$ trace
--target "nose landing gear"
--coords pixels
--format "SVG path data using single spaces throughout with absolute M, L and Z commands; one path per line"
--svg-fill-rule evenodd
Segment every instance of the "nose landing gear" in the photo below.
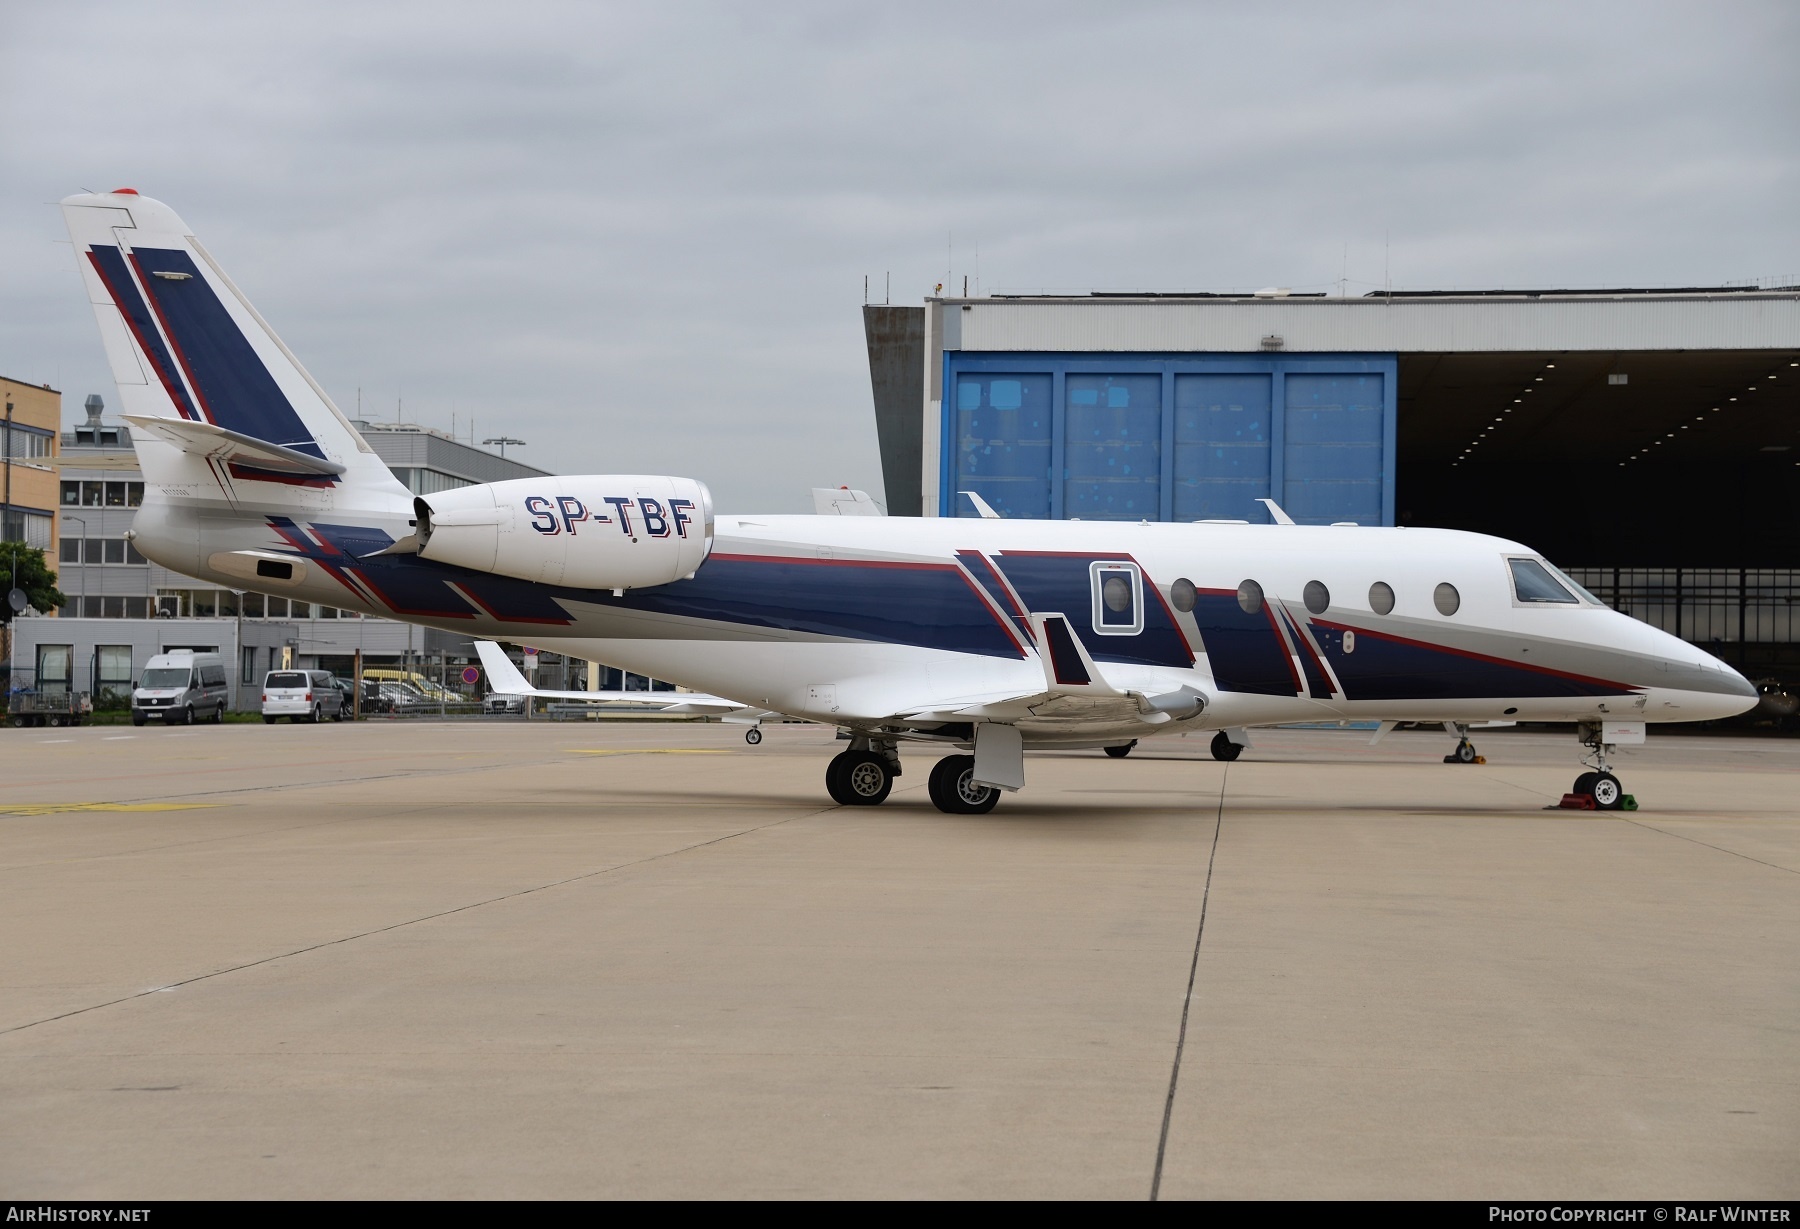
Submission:
M 1584 722 L 1578 725 L 1578 736 L 1586 751 L 1582 758 L 1593 770 L 1579 774 L 1569 794 L 1560 805 L 1564 807 L 1579 807 L 1590 803 L 1595 809 L 1636 811 L 1636 798 L 1624 792 L 1620 781 L 1610 770 L 1607 760 L 1616 747 L 1602 741 L 1604 727 L 1600 722 Z
M 1478 754 L 1468 736 L 1468 727 L 1466 723 L 1444 722 L 1446 729 L 1458 735 L 1459 740 L 1454 750 L 1444 757 L 1443 762 L 1459 764 L 1486 764 L 1485 757 Z

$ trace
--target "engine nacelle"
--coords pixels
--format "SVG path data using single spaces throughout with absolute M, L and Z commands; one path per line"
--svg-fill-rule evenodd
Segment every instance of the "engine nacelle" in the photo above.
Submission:
M 535 582 L 591 589 L 629 589 L 663 585 L 690 575 L 706 559 L 713 541 L 713 512 L 708 488 L 694 479 L 646 475 L 589 475 L 511 480 L 436 493 L 415 499 L 417 554 L 431 560 Z

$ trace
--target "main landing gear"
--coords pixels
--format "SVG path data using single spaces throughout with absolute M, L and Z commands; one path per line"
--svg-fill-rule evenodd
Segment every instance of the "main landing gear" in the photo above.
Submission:
M 1106 755 L 1112 758 L 1126 758 L 1137 744 L 1137 740 L 1134 739 L 1126 743 L 1106 746 L 1104 750 Z
M 1227 731 L 1220 729 L 1211 740 L 1210 749 L 1213 759 L 1223 762 L 1231 762 L 1237 760 L 1244 747 L 1230 738 Z
M 974 782 L 975 757 L 971 755 L 952 755 L 941 760 L 934 766 L 928 781 L 928 791 L 932 801 L 939 810 L 951 814 L 984 814 L 993 810 L 1002 791 L 995 787 Z
M 856 734 L 851 736 L 851 747 L 831 759 L 826 770 L 826 788 L 835 802 L 847 806 L 875 806 L 886 800 L 901 769 L 895 741 Z M 944 757 L 933 767 L 928 780 L 928 794 L 938 810 L 951 814 L 984 814 L 994 809 L 1002 792 L 998 787 L 974 782 L 975 756 L 960 754 Z
M 894 778 L 902 774 L 896 743 L 891 739 L 874 740 L 864 733 L 851 736 L 851 747 L 830 760 L 826 772 L 826 784 L 829 795 L 840 805 L 874 806 L 883 802 L 891 791 Z
M 1468 727 L 1466 723 L 1444 722 L 1447 731 L 1457 734 L 1459 740 L 1454 750 L 1444 757 L 1443 762 L 1457 764 L 1486 764 L 1485 757 L 1478 755 L 1468 736 Z

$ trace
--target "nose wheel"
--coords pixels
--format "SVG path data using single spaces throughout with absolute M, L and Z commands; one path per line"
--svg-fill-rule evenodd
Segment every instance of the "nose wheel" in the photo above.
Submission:
M 752 726 L 746 732 L 744 737 L 746 743 L 753 746 L 760 744 L 763 739 L 763 735 L 758 727 Z
M 1242 749 L 1241 745 L 1232 741 L 1226 731 L 1220 730 L 1215 735 L 1210 744 L 1210 751 L 1215 761 L 1228 762 L 1235 761 L 1241 753 Z
M 1486 764 L 1485 757 L 1479 755 L 1467 735 L 1468 727 L 1464 724 L 1447 722 L 1445 726 L 1458 735 L 1459 741 L 1452 752 L 1444 757 L 1443 762 L 1453 764 Z
M 1624 792 L 1621 782 L 1609 769 L 1608 760 L 1615 746 L 1602 742 L 1603 726 L 1596 722 L 1581 722 L 1578 728 L 1578 735 L 1585 749 L 1584 758 L 1592 770 L 1581 773 L 1561 805 L 1567 807 L 1578 805 L 1575 799 L 1591 799 L 1593 807 L 1600 810 L 1637 810 L 1636 799 Z

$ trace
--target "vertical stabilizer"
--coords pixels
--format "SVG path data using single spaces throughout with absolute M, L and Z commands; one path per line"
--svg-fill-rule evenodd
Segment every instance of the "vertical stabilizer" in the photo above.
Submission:
M 218 429 L 207 434 L 270 444 L 291 457 L 313 457 L 325 463 L 326 474 L 296 477 L 293 466 L 258 464 L 254 448 L 229 456 L 215 449 L 203 460 L 189 450 L 190 462 L 209 465 L 234 502 L 269 486 L 301 484 L 364 494 L 405 495 L 402 486 L 211 257 L 177 214 L 162 203 L 127 190 L 72 196 L 60 202 L 127 417 L 174 419 Z M 162 443 L 179 450 L 185 436 L 169 431 Z

